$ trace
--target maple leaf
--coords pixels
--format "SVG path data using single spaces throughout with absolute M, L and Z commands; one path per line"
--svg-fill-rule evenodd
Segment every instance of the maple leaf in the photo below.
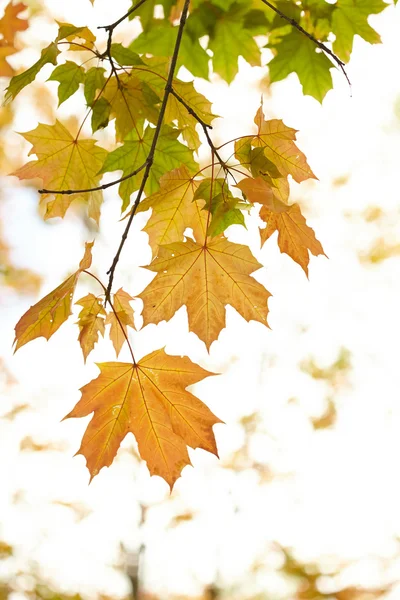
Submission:
M 260 216 L 267 224 L 266 229 L 260 229 L 262 244 L 276 231 L 278 231 L 278 244 L 281 251 L 287 254 L 302 267 L 308 278 L 309 251 L 315 256 L 325 255 L 321 244 L 317 239 L 313 230 L 307 224 L 298 204 L 293 205 L 278 213 L 273 212 L 264 207 L 260 210 Z
M 122 441 L 128 432 L 132 432 L 137 440 L 140 456 L 146 461 L 151 475 L 159 475 L 172 487 L 186 465 L 191 464 L 186 447 L 200 448 L 217 455 L 217 450 L 212 426 L 220 421 L 199 399 L 185 389 L 191 385 L 212 374 L 193 363 L 186 357 L 176 357 L 168 355 L 161 349 L 148 355 L 135 364 L 117 362 L 99 363 L 100 375 L 81 389 L 82 397 L 75 407 L 65 418 L 88 416 L 93 411 L 94 415 L 87 428 L 77 453 L 85 456 L 91 479 L 105 466 L 110 466 Z
M 5 77 L 10 77 L 14 74 L 14 69 L 10 66 L 6 59 L 9 56 L 17 52 L 17 50 L 12 46 L 7 45 L 3 40 L 0 40 L 0 76 Z
M 101 299 L 90 293 L 74 303 L 83 307 L 79 314 L 79 318 L 78 323 L 80 331 L 78 339 L 83 353 L 85 362 L 88 355 L 93 349 L 95 344 L 98 340 L 99 334 L 104 335 L 105 321 L 104 317 L 106 314 Z
M 126 339 L 127 333 L 127 326 L 135 327 L 134 326 L 133 310 L 129 303 L 134 299 L 130 295 L 121 288 L 113 295 L 113 305 L 114 311 L 112 310 L 107 314 L 106 323 L 111 325 L 110 332 L 110 338 L 113 344 L 117 357 Z
M 256 202 L 261 204 L 265 207 L 274 212 L 277 213 L 287 210 L 288 206 L 278 199 L 274 187 L 261 177 L 253 178 L 249 177 L 243 179 L 236 185 L 246 196 L 252 203 Z
M 321 103 L 327 93 L 333 86 L 330 70 L 333 66 L 331 62 L 323 52 L 317 52 L 317 47 L 314 42 L 296 30 L 293 30 L 287 35 L 283 37 L 280 43 L 275 46 L 277 53 L 268 65 L 271 82 L 275 82 L 280 81 L 288 76 L 292 71 L 296 73 L 303 88 L 304 95 L 311 95 Z
M 258 109 L 254 121 L 258 128 L 258 134 L 252 141 L 252 145 L 258 147 L 263 147 L 265 156 L 277 167 L 282 176 L 291 175 L 295 181 L 299 183 L 307 179 L 316 177 L 307 163 L 305 155 L 298 149 L 293 140 L 296 140 L 296 130 L 288 127 L 284 124 L 282 120 L 275 119 L 267 121 L 264 118 L 262 106 Z
M 149 236 L 149 241 L 154 257 L 157 253 L 159 245 L 170 243 L 183 240 L 185 228 L 189 227 L 193 229 L 195 239 L 201 243 L 206 238 L 207 216 L 202 209 L 204 204 L 194 199 L 200 184 L 200 180 L 194 180 L 186 166 L 184 165 L 163 175 L 160 180 L 160 190 L 140 203 L 137 212 L 142 212 L 152 208 L 152 213 L 144 229 Z
M 79 265 L 78 270 L 65 280 L 61 285 L 56 288 L 28 310 L 21 318 L 15 327 L 15 351 L 28 342 L 39 337 L 44 337 L 48 340 L 68 318 L 71 313 L 72 299 L 73 295 L 80 273 L 90 267 L 92 259 L 91 250 L 93 243 L 86 243 L 84 255 Z
M 245 227 L 244 217 L 241 208 L 248 208 L 249 206 L 240 201 L 232 195 L 224 178 L 210 179 L 208 178 L 203 180 L 195 194 L 194 199 L 202 199 L 206 201 L 203 210 L 208 210 L 207 220 L 208 224 L 207 231 L 207 235 L 211 237 L 217 236 L 225 231 L 230 225 L 237 224 Z
M 28 20 L 19 18 L 19 14 L 27 9 L 27 6 L 21 2 L 14 5 L 11 0 L 6 7 L 3 16 L 0 20 L 0 33 L 3 37 L 3 40 L 11 46 L 13 45 L 16 33 L 20 31 L 25 31 L 28 27 Z
M 122 141 L 133 129 L 138 136 L 145 119 L 153 123 L 157 123 L 158 109 L 154 106 L 160 101 L 148 85 L 133 75 L 123 73 L 116 78 L 115 76 L 109 80 L 103 92 L 103 97 L 107 100 L 111 107 L 111 118 L 115 118 L 116 133 L 117 141 Z
M 67 61 L 67 62 L 56 67 L 47 81 L 56 81 L 60 83 L 58 91 L 59 106 L 78 90 L 80 84 L 84 82 L 85 72 L 83 68 L 71 61 Z
M 225 326 L 225 307 L 228 303 L 234 308 L 247 320 L 255 320 L 265 324 L 268 311 L 267 304 L 270 293 L 250 275 L 262 266 L 253 256 L 247 246 L 232 243 L 224 238 L 215 238 L 211 243 L 199 245 L 191 240 L 160 246 L 158 256 L 147 268 L 158 274 L 150 284 L 139 296 L 144 302 L 143 315 L 144 325 L 170 319 L 182 305 L 186 305 L 188 314 L 189 327 L 208 347 L 218 338 L 220 332 Z
M 58 190 L 75 189 L 86 189 L 98 186 L 101 178 L 99 173 L 107 154 L 106 150 L 96 145 L 95 141 L 91 139 L 75 139 L 60 122 L 56 121 L 55 125 L 39 124 L 35 130 L 21 134 L 33 145 L 29 154 L 37 154 L 38 160 L 29 162 L 12 174 L 22 179 L 40 178 L 45 188 Z M 100 216 L 100 207 L 103 201 L 102 190 L 91 192 L 79 193 L 72 195 L 55 194 L 55 198 L 47 202 L 45 219 L 64 216 L 73 199 L 80 199 L 88 204 L 88 213 L 98 224 Z M 43 195 L 42 201 L 46 201 L 49 195 Z

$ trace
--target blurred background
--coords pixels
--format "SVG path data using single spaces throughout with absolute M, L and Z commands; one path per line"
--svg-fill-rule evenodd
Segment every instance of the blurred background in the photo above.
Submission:
M 194 468 L 186 466 L 171 495 L 165 481 L 150 475 L 138 456 L 133 436 L 127 436 L 112 467 L 101 471 L 91 484 L 83 456 L 73 458 L 89 418 L 60 422 L 80 398 L 79 388 L 98 375 L 95 362 L 114 360 L 110 342 L 100 341 L 85 367 L 77 341 L 76 312 L 48 343 L 42 338 L 12 354 L 15 323 L 31 304 L 59 284 L 79 263 L 84 242 L 95 239 L 93 270 L 103 280 L 121 236 L 120 201 L 114 188 L 107 190 L 99 232 L 84 216 L 83 206 L 73 204 L 66 218 L 43 221 L 36 187 L 6 176 L 26 162 L 30 146 L 16 133 L 36 128 L 37 122 L 54 123 L 57 82 L 45 82 L 51 70 L 43 69 L 38 79 L 10 106 L 0 108 L 0 259 L 0 394 L 0 598 L 41 600 L 120 599 L 367 600 L 400 598 L 400 345 L 400 237 L 399 160 L 400 148 L 400 10 L 392 7 L 370 20 L 384 44 L 371 46 L 357 37 L 348 70 L 352 89 L 338 70 L 333 71 L 335 87 L 321 104 L 303 95 L 296 75 L 269 86 L 267 68 L 251 68 L 243 61 L 236 79 L 229 87 L 218 79 L 196 81 L 196 87 L 214 102 L 213 112 L 225 117 L 214 122 L 214 143 L 253 132 L 253 119 L 263 94 L 265 114 L 299 130 L 298 143 L 319 180 L 292 186 L 292 201 L 298 202 L 329 257 L 311 258 L 309 281 L 299 266 L 278 251 L 275 235 L 260 249 L 257 215 L 249 214 L 247 229 L 231 226 L 229 238 L 247 244 L 264 267 L 256 275 L 274 296 L 270 301 L 270 330 L 255 322 L 247 323 L 228 306 L 228 325 L 207 354 L 204 344 L 188 331 L 185 307 L 171 321 L 130 333 L 139 356 L 165 345 L 168 354 L 184 354 L 218 375 L 193 386 L 196 394 L 226 423 L 214 426 L 221 460 L 200 450 L 190 452 Z M 7 60 L 16 72 L 30 66 L 56 34 L 55 20 L 94 27 L 112 22 L 129 7 L 129 2 L 97 0 L 93 8 L 88 0 L 27 0 L 31 27 L 17 35 L 18 52 Z M 115 289 L 122 285 L 133 296 L 152 278 L 142 267 L 151 259 L 146 234 L 140 231 L 149 215 L 140 214 L 135 221 L 116 276 Z M 71 125 L 82 118 L 83 95 L 70 98 L 56 115 Z M 135 21 L 118 28 L 115 41 L 130 41 Z M 77 298 L 94 289 L 90 281 L 82 281 Z M 98 136 L 103 147 L 112 147 L 110 133 Z M 134 301 L 139 326 L 141 301 Z M 8 2 L 0 0 L 0 15 Z M 265 48 L 265 63 L 272 57 Z

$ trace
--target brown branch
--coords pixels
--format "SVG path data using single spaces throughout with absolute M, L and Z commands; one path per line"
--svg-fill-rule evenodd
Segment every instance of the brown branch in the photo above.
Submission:
M 350 87 L 351 87 L 351 83 L 345 69 L 345 63 L 339 59 L 339 57 L 335 54 L 323 43 L 318 40 L 311 34 L 304 29 L 297 21 L 292 18 L 287 16 L 276 7 L 267 0 L 261 0 L 264 4 L 270 8 L 283 19 L 289 23 L 309 39 L 328 55 L 329 55 L 332 60 L 337 63 L 337 64 L 342 71 Z
M 140 0 L 137 4 L 132 7 L 123 16 L 113 23 L 105 26 L 100 26 L 96 28 L 100 29 L 104 29 L 107 31 L 113 31 L 119 24 L 125 20 L 146 2 L 148 0 Z
M 184 29 L 189 8 L 190 0 L 185 0 L 180 19 L 177 36 L 169 70 L 167 81 L 161 106 L 159 115 L 153 137 L 152 144 L 147 157 L 145 169 L 140 187 L 129 217 L 127 225 L 123 233 L 120 244 L 112 262 L 110 269 L 107 272 L 109 279 L 107 290 L 106 301 L 109 299 L 112 287 L 115 271 L 121 252 L 128 236 L 133 219 L 140 202 L 153 164 L 155 151 L 163 122 L 169 96 L 172 90 L 172 83 L 176 67 Z
M 84 189 L 53 190 L 44 189 L 38 190 L 38 194 L 52 194 L 69 195 L 79 193 L 87 193 L 97 191 L 104 190 L 128 179 L 132 177 L 137 174 L 147 166 L 148 158 L 140 167 L 128 174 L 118 179 L 108 183 L 96 187 Z

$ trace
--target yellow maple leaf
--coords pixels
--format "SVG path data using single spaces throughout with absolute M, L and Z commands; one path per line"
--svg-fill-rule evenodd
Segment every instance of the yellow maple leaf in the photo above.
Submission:
M 299 183 L 309 178 L 316 178 L 308 164 L 305 156 L 299 149 L 294 142 L 296 138 L 296 130 L 288 127 L 280 120 L 276 119 L 265 121 L 262 108 L 261 106 L 257 112 L 254 121 L 258 128 L 258 134 L 251 142 L 253 146 L 259 147 L 263 147 L 265 156 L 277 167 L 282 176 L 291 175 L 295 181 Z
M 262 266 L 254 257 L 247 246 L 232 243 L 220 237 L 206 244 L 200 245 L 190 240 L 160 246 L 158 257 L 147 267 L 158 275 L 139 296 L 144 302 L 143 314 L 144 324 L 157 323 L 163 320 L 169 320 L 182 305 L 186 305 L 190 330 L 197 334 L 200 339 L 204 341 L 208 349 L 213 341 L 217 339 L 220 332 L 225 326 L 225 308 L 228 303 L 234 308 L 247 320 L 255 320 L 265 324 L 268 312 L 267 303 L 270 293 L 250 275 Z
M 117 357 L 126 339 L 127 333 L 127 326 L 135 327 L 134 326 L 133 310 L 129 303 L 134 299 L 126 292 L 121 288 L 113 295 L 113 305 L 114 311 L 111 310 L 108 314 L 106 320 L 106 324 L 111 324 L 110 333 L 110 338 L 113 344 Z
M 29 162 L 12 174 L 21 179 L 41 178 L 46 189 L 59 190 L 77 189 L 81 190 L 90 189 L 99 185 L 102 175 L 98 174 L 103 164 L 107 154 L 106 150 L 98 146 L 94 139 L 76 139 L 69 133 L 68 129 L 58 121 L 53 125 L 39 124 L 36 129 L 22 134 L 33 146 L 29 154 L 36 154 L 38 159 Z M 64 216 L 73 199 L 80 199 L 87 203 L 89 216 L 98 223 L 100 216 L 100 207 L 103 201 L 102 190 L 90 192 L 82 192 L 69 195 L 55 194 L 54 199 L 48 200 L 49 195 L 43 195 L 42 201 L 47 201 L 45 219 Z
M 86 416 L 95 412 L 86 430 L 77 454 L 85 456 L 91 479 L 105 466 L 110 466 L 122 441 L 128 432 L 132 432 L 137 440 L 140 456 L 146 461 L 151 474 L 162 476 L 172 489 L 184 466 L 191 464 L 186 447 L 201 448 L 217 455 L 216 444 L 212 426 L 220 421 L 202 402 L 185 388 L 212 374 L 193 363 L 186 357 L 169 356 L 161 349 L 148 355 L 136 364 L 116 362 L 99 363 L 100 375 L 81 389 L 82 397 L 75 407 L 65 418 Z
M 80 331 L 78 339 L 83 353 L 85 362 L 88 355 L 93 349 L 95 344 L 98 340 L 99 334 L 104 335 L 105 324 L 105 320 L 104 316 L 106 315 L 101 299 L 90 293 L 74 303 L 83 307 L 79 314 L 79 318 L 78 323 Z
M 150 196 L 140 203 L 137 213 L 152 208 L 152 214 L 144 228 L 149 237 L 149 243 L 152 249 L 153 256 L 157 255 L 159 245 L 163 245 L 183 240 L 184 232 L 187 227 L 192 228 L 196 241 L 203 242 L 206 236 L 207 222 L 207 213 L 203 209 L 204 201 L 193 201 L 194 195 L 200 184 L 200 180 L 194 180 L 186 166 L 182 166 L 167 173 L 160 180 L 160 190 Z
M 262 244 L 276 231 L 278 231 L 278 244 L 281 251 L 287 254 L 302 267 L 308 278 L 309 251 L 315 256 L 325 255 L 321 244 L 316 237 L 313 229 L 308 226 L 298 204 L 294 204 L 286 209 L 286 211 L 278 213 L 273 212 L 262 206 L 260 213 L 260 217 L 267 222 L 267 227 L 260 230 Z
M 123 73 L 117 77 L 112 77 L 107 84 L 103 92 L 102 97 L 108 101 L 111 107 L 111 118 L 115 118 L 116 134 L 117 141 L 123 141 L 126 136 L 130 131 L 135 130 L 139 138 L 143 124 L 145 119 L 153 123 L 157 123 L 158 111 L 154 105 L 159 101 L 158 98 L 147 84 L 133 75 Z
M 92 259 L 91 250 L 93 243 L 86 243 L 84 256 L 80 262 L 78 270 L 55 289 L 28 310 L 21 318 L 15 327 L 15 351 L 28 342 L 38 337 L 44 337 L 48 340 L 68 318 L 71 313 L 72 298 L 80 273 L 90 267 Z

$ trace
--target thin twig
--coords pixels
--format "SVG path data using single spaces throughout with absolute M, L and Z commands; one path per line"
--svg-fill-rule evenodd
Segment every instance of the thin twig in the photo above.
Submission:
M 44 189 L 38 190 L 38 194 L 52 194 L 69 195 L 79 193 L 87 193 L 97 191 L 104 190 L 115 185 L 124 181 L 134 176 L 146 167 L 148 160 L 146 160 L 142 165 L 135 170 L 128 174 L 118 179 L 108 183 L 96 187 L 84 189 L 53 190 Z
M 132 7 L 123 16 L 113 23 L 105 26 L 100 26 L 96 28 L 100 29 L 104 29 L 107 31 L 114 30 L 119 24 L 125 20 L 133 13 L 142 5 L 148 0 L 140 0 L 137 4 Z
M 345 69 L 345 63 L 339 59 L 339 57 L 332 52 L 326 45 L 318 40 L 311 34 L 304 29 L 297 21 L 292 18 L 287 16 L 276 7 L 267 0 L 261 0 L 264 4 L 270 8 L 283 19 L 290 23 L 294 27 L 308 38 L 321 49 L 330 56 L 332 60 L 336 62 L 339 67 L 342 71 L 350 87 L 351 87 L 351 83 Z
M 174 49 L 169 70 L 168 76 L 160 111 L 153 137 L 152 144 L 147 157 L 145 170 L 140 187 L 137 194 L 127 225 L 123 233 L 120 244 L 112 262 L 111 268 L 107 271 L 109 278 L 107 289 L 106 302 L 110 295 L 116 267 L 122 250 L 125 243 L 135 214 L 140 202 L 153 164 L 155 151 L 163 122 L 169 96 L 172 89 L 172 83 L 177 63 L 183 33 L 189 8 L 190 0 L 185 0 L 181 15 Z
M 137 365 L 134 357 L 133 350 L 131 345 L 126 331 L 121 321 L 119 316 L 110 299 L 108 299 L 108 302 L 118 323 L 128 345 L 133 362 L 134 365 Z M 107 289 L 98 277 L 89 271 L 84 269 L 82 272 L 88 275 L 97 281 L 102 288 L 104 292 L 107 298 Z

